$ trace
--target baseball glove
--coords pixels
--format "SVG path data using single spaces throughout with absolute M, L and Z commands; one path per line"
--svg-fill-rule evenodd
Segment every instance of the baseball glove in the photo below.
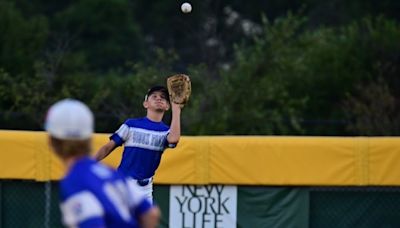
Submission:
M 167 81 L 167 85 L 170 98 L 170 101 L 180 105 L 182 108 L 188 102 L 191 92 L 191 82 L 190 77 L 184 74 L 177 74 L 169 77 L 168 77 Z

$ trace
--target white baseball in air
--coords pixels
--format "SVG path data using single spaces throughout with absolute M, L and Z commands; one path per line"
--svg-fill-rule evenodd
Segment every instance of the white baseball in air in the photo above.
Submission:
M 182 4 L 181 7 L 181 11 L 184 13 L 190 13 L 192 11 L 192 7 L 190 3 L 186 2 Z

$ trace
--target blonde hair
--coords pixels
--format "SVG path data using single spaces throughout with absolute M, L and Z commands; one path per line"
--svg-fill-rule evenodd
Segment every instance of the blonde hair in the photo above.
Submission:
M 54 137 L 50 136 L 50 143 L 55 152 L 59 157 L 64 158 L 68 158 L 72 157 L 79 156 L 89 155 L 92 149 L 92 142 L 91 138 L 82 140 L 66 140 L 58 139 Z

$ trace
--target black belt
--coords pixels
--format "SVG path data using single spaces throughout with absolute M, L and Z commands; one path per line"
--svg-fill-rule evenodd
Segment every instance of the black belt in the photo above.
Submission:
M 147 179 L 137 180 L 138 185 L 143 186 L 145 186 L 149 184 L 152 180 L 152 178 L 145 178 Z

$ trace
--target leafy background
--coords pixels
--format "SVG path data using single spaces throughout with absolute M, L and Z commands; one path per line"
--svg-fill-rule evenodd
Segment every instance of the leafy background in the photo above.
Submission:
M 400 24 L 400 2 L 395 0 L 355 0 L 351 1 L 281 0 L 260 1 L 216 0 L 191 1 L 194 12 L 185 15 L 179 11 L 182 1 L 106 0 L 55 1 L 37 0 L 0 0 L 0 129 L 42 130 L 42 122 L 48 107 L 60 98 L 71 97 L 85 101 L 96 114 L 96 132 L 114 132 L 125 118 L 145 115 L 142 100 L 147 89 L 154 84 L 165 84 L 166 77 L 175 73 L 187 73 L 192 77 L 193 95 L 182 116 L 183 135 L 365 135 L 400 135 Z M 167 123 L 170 119 L 169 112 L 164 119 Z

